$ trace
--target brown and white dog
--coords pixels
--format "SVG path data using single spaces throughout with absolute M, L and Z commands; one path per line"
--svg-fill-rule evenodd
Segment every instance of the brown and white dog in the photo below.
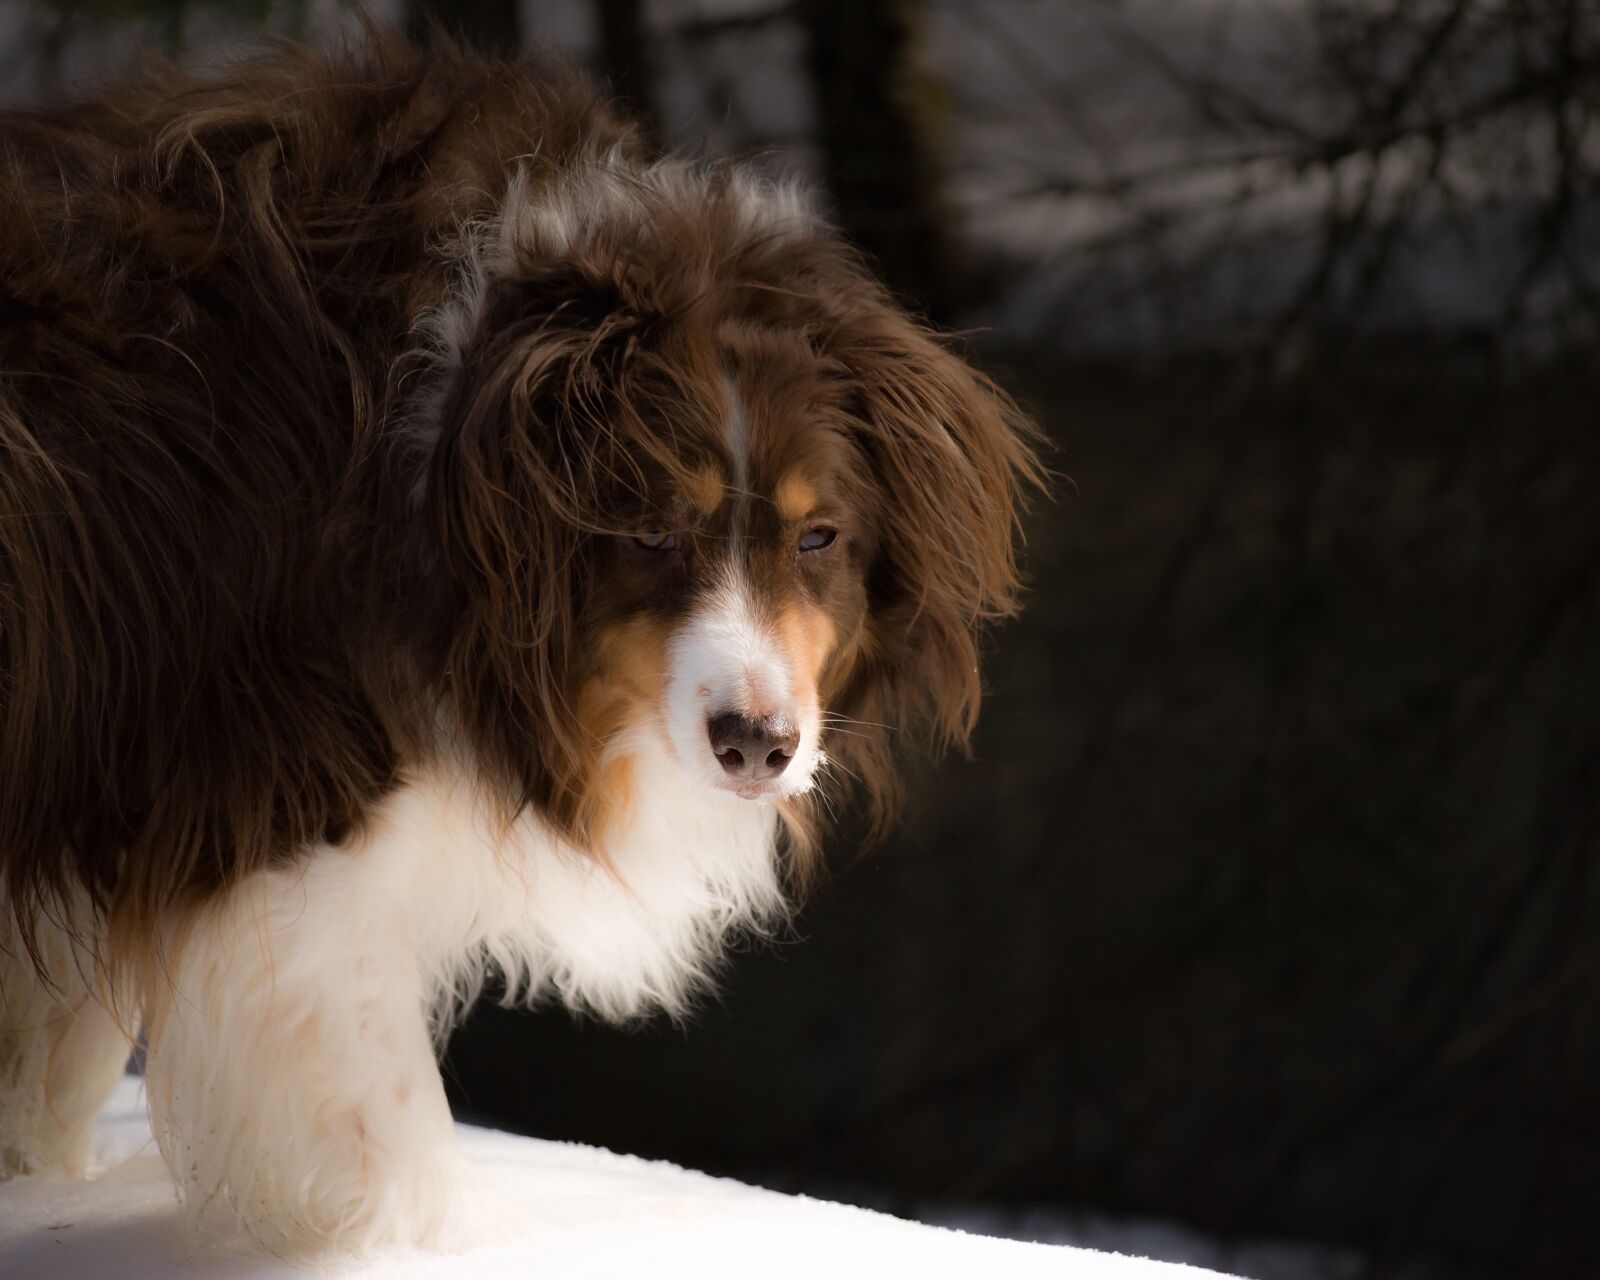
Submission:
M 90 1122 L 143 1025 L 153 1124 L 188 1207 L 275 1250 L 469 1244 L 498 1225 L 455 1146 L 433 1046 L 491 974 L 517 999 L 549 994 L 609 1018 L 682 1008 L 731 931 L 774 921 L 814 860 L 819 791 L 854 785 L 881 826 L 907 732 L 962 742 L 978 708 L 977 629 L 1014 608 L 1018 491 L 1036 479 L 1029 426 L 1005 396 L 902 311 L 796 191 L 729 166 L 656 158 L 569 73 L 536 64 L 414 52 L 378 41 L 346 55 L 281 50 L 208 79 L 164 71 L 63 110 L 0 115 L 0 1031 L 0 1159 L 8 1171 L 88 1169 Z

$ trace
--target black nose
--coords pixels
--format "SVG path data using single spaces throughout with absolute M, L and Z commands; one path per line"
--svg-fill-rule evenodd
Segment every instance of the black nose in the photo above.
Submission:
M 779 776 L 791 761 L 799 741 L 799 733 L 782 717 L 751 718 L 735 713 L 717 715 L 709 720 L 707 728 L 711 747 L 726 773 L 737 779 L 754 783 Z

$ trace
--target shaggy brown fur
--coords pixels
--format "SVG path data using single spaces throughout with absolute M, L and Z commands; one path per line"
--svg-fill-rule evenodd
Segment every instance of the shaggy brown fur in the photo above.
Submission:
M 116 926 L 143 937 L 164 917 L 318 841 L 347 839 L 403 770 L 438 751 L 447 724 L 510 812 L 531 805 L 583 845 L 599 834 L 596 713 L 617 646 L 600 642 L 631 609 L 672 616 L 670 587 L 641 585 L 625 599 L 630 538 L 667 490 L 689 492 L 720 425 L 707 419 L 730 361 L 747 382 L 781 374 L 830 429 L 824 471 L 853 473 L 852 587 L 802 586 L 816 614 L 843 619 L 858 588 L 862 615 L 826 661 L 827 712 L 863 722 L 828 743 L 883 818 L 895 793 L 888 726 L 930 728 L 939 741 L 965 741 L 979 704 L 975 628 L 1014 607 L 1016 489 L 1036 477 L 1027 427 L 1006 397 L 895 306 L 847 247 L 827 233 L 749 235 L 728 169 L 695 169 L 691 201 L 658 200 L 567 256 L 520 247 L 453 369 L 420 321 L 447 299 L 466 236 L 494 211 L 518 171 L 536 194 L 597 153 L 643 165 L 643 143 L 562 69 L 443 53 L 425 56 L 381 42 L 341 56 L 282 50 L 203 80 L 169 70 L 61 111 L 0 114 L 0 857 L 4 897 L 24 927 L 82 887 Z

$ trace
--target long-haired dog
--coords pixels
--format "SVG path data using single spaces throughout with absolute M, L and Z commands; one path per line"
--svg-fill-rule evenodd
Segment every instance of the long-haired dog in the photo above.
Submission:
M 1037 477 L 1029 426 L 1005 396 L 902 310 L 796 192 L 734 167 L 657 158 L 565 71 L 371 43 L 352 54 L 277 52 L 206 79 L 165 71 L 62 110 L 0 114 L 0 1158 L 7 1170 L 86 1172 L 91 1121 L 143 1026 L 154 1131 L 192 1215 L 218 1214 L 273 1250 L 470 1244 L 492 1223 L 454 1140 L 433 1046 L 491 974 L 517 999 L 549 994 L 608 1018 L 682 1007 L 731 930 L 773 921 L 815 858 L 818 791 L 848 783 L 880 825 L 894 803 L 894 764 L 908 736 L 964 741 L 978 705 L 977 630 L 1014 607 L 1019 493 Z

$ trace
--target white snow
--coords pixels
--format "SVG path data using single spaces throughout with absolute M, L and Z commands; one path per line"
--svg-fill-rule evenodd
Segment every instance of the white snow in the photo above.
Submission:
M 172 1183 L 151 1142 L 140 1080 L 125 1077 L 100 1118 L 98 1144 L 107 1171 L 89 1182 L 26 1177 L 0 1184 L 0 1276 L 20 1280 L 179 1280 L 305 1280 L 309 1275 L 394 1280 L 428 1278 L 573 1280 L 767 1278 L 988 1278 L 1070 1277 L 1074 1280 L 1173 1280 L 1219 1274 L 1076 1248 L 1022 1243 L 920 1225 L 855 1207 L 781 1194 L 669 1165 L 582 1146 L 538 1140 L 465 1125 L 458 1126 L 467 1155 L 501 1192 L 529 1210 L 538 1226 L 534 1235 L 452 1257 L 398 1254 L 363 1263 L 341 1262 L 310 1269 L 263 1257 L 204 1258 L 187 1248 Z

